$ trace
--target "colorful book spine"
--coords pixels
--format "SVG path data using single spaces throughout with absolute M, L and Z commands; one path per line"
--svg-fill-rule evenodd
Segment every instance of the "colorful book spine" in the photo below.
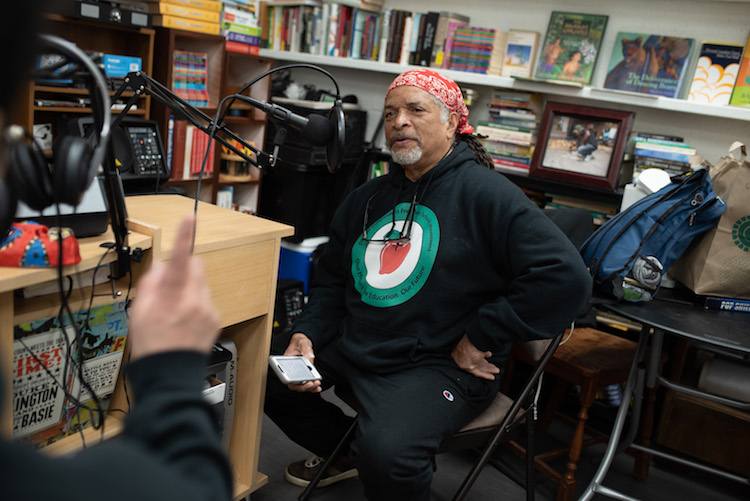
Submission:
M 636 147 L 634 150 L 634 156 L 642 156 L 656 158 L 666 160 L 681 162 L 687 162 L 689 163 L 691 155 L 687 155 L 678 153 L 659 151 L 651 149 L 644 149 Z

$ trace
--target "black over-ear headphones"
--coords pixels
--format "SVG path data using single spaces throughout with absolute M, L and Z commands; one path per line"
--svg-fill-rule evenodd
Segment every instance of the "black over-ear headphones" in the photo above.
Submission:
M 50 167 L 41 150 L 31 134 L 18 125 L 11 125 L 5 131 L 4 136 L 9 149 L 7 177 L 0 186 L 0 240 L 4 237 L 12 222 L 16 211 L 16 199 L 23 201 L 33 210 L 40 212 L 52 204 L 61 203 L 77 206 L 100 166 L 104 161 L 109 140 L 111 120 L 109 95 L 105 79 L 100 70 L 84 52 L 73 44 L 61 38 L 50 35 L 40 35 L 42 47 L 84 67 L 89 76 L 85 81 L 89 91 L 95 126 L 99 126 L 97 132 L 87 138 L 68 135 L 60 136 L 53 145 L 54 166 Z

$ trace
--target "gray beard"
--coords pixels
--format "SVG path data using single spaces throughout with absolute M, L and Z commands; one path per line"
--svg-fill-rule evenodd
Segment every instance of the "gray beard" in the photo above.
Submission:
M 391 152 L 392 159 L 397 163 L 401 165 L 412 165 L 419 161 L 423 153 L 421 146 L 422 145 L 418 145 L 410 150 L 405 152 L 401 151 L 397 152 Z

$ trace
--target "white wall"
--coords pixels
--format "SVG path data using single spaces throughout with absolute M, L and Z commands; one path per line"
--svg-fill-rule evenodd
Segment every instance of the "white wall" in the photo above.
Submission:
M 538 31 L 543 39 L 551 11 L 556 10 L 609 15 L 609 19 L 591 84 L 594 88 L 602 86 L 618 31 L 630 31 L 696 38 L 697 43 L 705 40 L 746 44 L 750 30 L 750 1 L 668 0 L 577 0 L 562 3 L 549 0 L 473 0 L 458 3 L 454 0 L 385 0 L 385 7 L 400 8 L 420 12 L 435 10 L 457 11 L 470 17 L 472 25 L 508 29 L 526 29 Z M 552 97 L 553 100 L 632 111 L 636 112 L 634 130 L 666 133 L 685 137 L 707 160 L 714 162 L 724 153 L 733 140 L 740 140 L 750 144 L 750 121 L 727 119 L 606 103 L 587 102 L 570 98 Z M 338 68 L 327 68 L 339 82 L 342 94 L 355 94 L 368 112 L 368 131 L 366 136 L 369 141 L 382 109 L 384 93 L 394 75 Z M 487 118 L 486 104 L 492 87 L 471 87 L 479 93 L 479 100 L 471 108 L 470 123 Z M 294 79 L 299 82 L 310 81 L 322 88 L 331 88 L 330 80 L 320 79 L 307 70 L 294 70 Z

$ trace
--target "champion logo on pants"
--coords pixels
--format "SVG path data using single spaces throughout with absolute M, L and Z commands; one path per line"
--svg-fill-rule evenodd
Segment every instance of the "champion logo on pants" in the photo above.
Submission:
M 452 402 L 454 401 L 454 397 L 452 393 L 449 390 L 445 389 L 447 390 L 443 390 L 443 394 L 444 398 L 450 402 Z

